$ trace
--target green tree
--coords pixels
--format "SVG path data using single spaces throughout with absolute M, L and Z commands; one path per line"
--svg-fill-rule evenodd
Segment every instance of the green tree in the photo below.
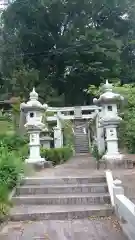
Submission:
M 87 95 L 83 90 L 88 88 L 89 84 L 95 84 L 97 87 L 106 77 L 113 80 L 117 78 L 124 82 L 127 81 L 127 76 L 130 75 L 130 82 L 135 80 L 134 68 L 134 38 L 135 40 L 134 17 L 135 9 L 133 0 L 94 0 L 90 1 L 72 0 L 67 1 L 61 0 L 25 0 L 21 1 L 17 0 L 11 4 L 3 14 L 3 23 L 2 36 L 3 46 L 1 50 L 2 61 L 1 70 L 4 77 L 8 77 L 11 81 L 5 81 L 5 85 L 11 84 L 13 87 L 12 81 L 14 72 L 19 70 L 23 67 L 36 70 L 39 75 L 37 85 L 40 94 L 46 100 L 50 91 L 57 97 L 57 104 L 65 105 L 80 104 L 89 102 Z M 47 88 L 47 95 L 45 90 Z

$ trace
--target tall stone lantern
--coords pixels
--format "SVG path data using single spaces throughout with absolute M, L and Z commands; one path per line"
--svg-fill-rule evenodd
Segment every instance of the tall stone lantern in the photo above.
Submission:
M 118 110 L 117 106 L 119 102 L 123 101 L 125 99 L 119 94 L 113 93 L 112 88 L 112 83 L 111 85 L 108 81 L 108 79 L 104 85 L 103 85 L 102 89 L 103 93 L 100 95 L 99 99 L 94 99 L 94 103 L 102 107 L 101 114 L 100 125 L 104 127 L 106 138 L 106 142 L 107 150 L 104 156 L 103 155 L 103 159 L 110 161 L 114 161 L 121 160 L 123 159 L 123 155 L 119 153 L 118 146 L 117 128 L 119 124 L 122 119 L 118 116 Z
M 26 103 L 22 103 L 20 107 L 21 111 L 23 111 L 26 115 L 26 121 L 25 128 L 26 128 L 29 135 L 29 156 L 27 160 L 26 158 L 26 162 L 28 163 L 40 165 L 40 164 L 45 163 L 45 159 L 40 157 L 40 133 L 44 127 L 45 126 L 42 122 L 42 119 L 43 113 L 46 109 L 48 107 L 44 104 L 43 106 L 38 100 L 38 95 L 35 91 L 35 89 L 34 87 L 32 91 L 30 94 L 30 100 Z

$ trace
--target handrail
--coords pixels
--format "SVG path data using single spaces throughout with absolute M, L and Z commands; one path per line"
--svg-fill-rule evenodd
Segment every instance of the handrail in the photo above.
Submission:
M 122 207 L 119 207 L 118 210 L 119 214 L 120 212 L 121 217 L 122 217 L 127 220 L 133 223 L 134 225 L 135 223 L 135 204 L 131 201 L 124 195 L 117 195 L 116 203 L 117 202 L 119 202 Z M 123 210 L 124 208 L 124 212 Z
M 113 185 L 113 179 L 112 172 L 109 170 L 107 170 L 106 173 L 106 178 L 108 187 L 109 195 L 110 193 L 111 203 L 114 208 L 115 205 L 114 200 Z
M 114 182 L 113 179 L 112 172 L 108 170 L 106 172 L 106 178 L 108 186 L 108 188 L 111 200 L 111 203 L 115 210 L 115 212 L 118 217 L 119 221 L 125 235 L 127 235 L 128 239 L 135 239 L 135 204 L 129 199 L 124 195 L 124 190 L 122 186 L 122 182 L 121 181 L 117 179 Z

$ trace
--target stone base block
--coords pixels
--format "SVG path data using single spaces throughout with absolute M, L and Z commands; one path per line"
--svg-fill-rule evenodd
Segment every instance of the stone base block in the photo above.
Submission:
M 44 164 L 44 168 L 49 168 L 53 167 L 52 162 L 50 161 L 45 161 Z
M 26 159 L 25 161 L 27 165 L 28 166 L 35 170 L 40 170 L 44 168 L 48 168 L 52 167 L 52 165 L 50 161 L 47 161 L 43 158 L 39 158 L 41 159 Z
M 111 155 L 110 154 L 106 154 L 101 158 L 104 160 L 109 161 L 107 162 L 121 161 L 124 159 L 124 155 L 123 155 L 119 153 Z
M 107 161 L 102 159 L 99 163 L 99 168 L 102 169 L 132 169 L 134 166 L 134 162 L 131 160 L 124 159 L 120 160 L 116 160 L 118 159 L 112 161 L 111 159 L 111 161 Z
M 45 159 L 40 157 L 38 158 L 29 158 L 24 161 L 27 163 L 33 164 L 42 165 L 45 161 Z

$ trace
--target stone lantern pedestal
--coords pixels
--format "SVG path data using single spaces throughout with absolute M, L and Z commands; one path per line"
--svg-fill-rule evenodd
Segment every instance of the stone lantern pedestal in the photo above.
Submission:
M 37 164 L 41 165 L 44 164 L 45 160 L 44 158 L 41 158 L 40 153 L 40 133 L 44 124 L 36 122 L 31 121 L 31 122 L 26 123 L 25 126 L 29 135 L 29 140 L 30 138 L 29 145 L 29 155 L 28 159 L 25 160 L 27 164 L 28 163 L 33 164 Z
M 103 118 L 101 121 L 105 129 L 106 133 L 106 138 L 107 150 L 104 156 L 103 155 L 103 160 L 106 160 L 110 162 L 116 162 L 123 159 L 124 156 L 121 154 L 120 153 L 118 147 L 118 142 L 117 131 L 117 127 L 121 120 L 120 116 L 114 119 L 110 117 L 107 119 L 108 118 Z

